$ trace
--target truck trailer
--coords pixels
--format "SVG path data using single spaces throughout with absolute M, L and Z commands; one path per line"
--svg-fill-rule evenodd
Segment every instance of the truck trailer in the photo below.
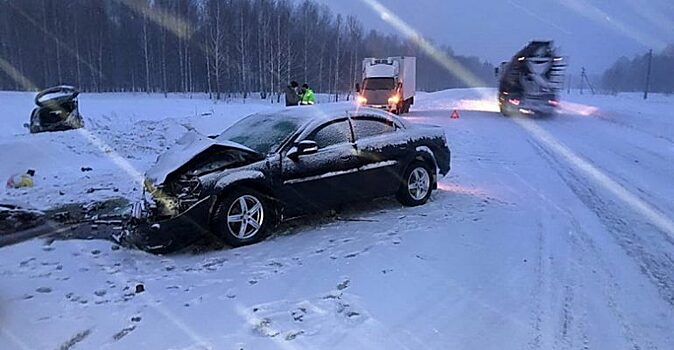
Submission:
M 566 65 L 566 58 L 558 55 L 552 41 L 531 41 L 524 48 L 517 52 L 509 62 L 503 62 L 500 67 L 496 69 L 496 74 L 499 81 L 499 87 L 498 100 L 500 108 L 502 114 L 507 115 L 515 113 L 546 115 L 554 113 L 559 103 L 558 96 L 559 91 L 563 88 Z
M 356 89 L 358 93 L 357 100 L 358 104 L 370 107 L 385 109 L 396 114 L 400 114 L 409 112 L 410 107 L 414 102 L 414 98 L 416 90 L 416 57 L 397 56 L 386 58 L 364 58 L 362 65 L 362 84 L 357 84 Z

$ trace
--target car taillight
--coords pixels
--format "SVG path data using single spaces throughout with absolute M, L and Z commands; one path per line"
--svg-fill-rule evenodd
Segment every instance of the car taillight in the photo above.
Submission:
M 398 95 L 394 95 L 388 99 L 388 103 L 391 104 L 398 104 L 400 101 L 400 96 Z
M 511 105 L 519 106 L 520 104 L 520 100 L 515 98 L 511 99 L 509 99 L 509 103 L 513 104 Z
M 363 105 L 367 103 L 367 98 L 364 97 L 360 95 L 357 98 L 357 103 Z

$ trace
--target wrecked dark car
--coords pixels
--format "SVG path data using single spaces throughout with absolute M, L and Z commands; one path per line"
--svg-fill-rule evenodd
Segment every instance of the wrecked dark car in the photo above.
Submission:
M 145 200 L 136 204 L 132 210 L 138 227 L 131 233 L 146 249 L 164 251 L 179 247 L 207 232 L 233 246 L 252 244 L 265 238 L 280 221 L 331 208 L 351 202 L 393 195 L 405 206 L 423 205 L 437 186 L 437 176 L 447 174 L 450 169 L 450 152 L 444 133 L 440 127 L 412 125 L 389 113 L 369 108 L 355 109 L 349 106 L 291 108 L 277 113 L 255 114 L 244 118 L 216 137 L 211 138 L 192 132 L 185 135 L 171 151 L 159 157 L 156 165 L 146 173 Z
M 30 123 L 25 125 L 33 133 L 70 130 L 81 128 L 85 125 L 79 111 L 78 100 L 79 91 L 71 86 L 57 86 L 40 91 L 35 98 L 35 103 L 37 106 L 32 112 L 30 119 Z

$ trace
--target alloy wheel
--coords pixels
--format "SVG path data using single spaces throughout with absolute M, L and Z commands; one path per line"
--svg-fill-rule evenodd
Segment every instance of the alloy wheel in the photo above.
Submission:
M 239 239 L 247 239 L 256 235 L 260 230 L 264 221 L 264 209 L 261 201 L 253 195 L 242 195 L 232 202 L 227 213 L 227 227 L 232 235 Z
M 430 177 L 428 172 L 425 168 L 421 167 L 416 167 L 410 174 L 408 180 L 408 191 L 411 197 L 415 200 L 419 201 L 424 199 L 428 193 L 430 189 Z

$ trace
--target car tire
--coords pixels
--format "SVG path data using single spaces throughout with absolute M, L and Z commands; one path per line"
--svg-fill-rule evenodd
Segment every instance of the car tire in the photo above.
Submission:
M 416 161 L 411 163 L 403 174 L 401 185 L 396 196 L 396 197 L 400 203 L 406 206 L 417 206 L 425 204 L 428 200 L 430 198 L 433 186 L 433 171 L 432 167 L 425 163 L 420 161 Z
M 239 188 L 230 192 L 221 198 L 217 204 L 213 215 L 212 226 L 212 232 L 230 246 L 237 247 L 256 243 L 261 241 L 268 236 L 271 227 L 273 227 L 275 222 L 275 212 L 268 197 L 255 190 L 247 188 Z

